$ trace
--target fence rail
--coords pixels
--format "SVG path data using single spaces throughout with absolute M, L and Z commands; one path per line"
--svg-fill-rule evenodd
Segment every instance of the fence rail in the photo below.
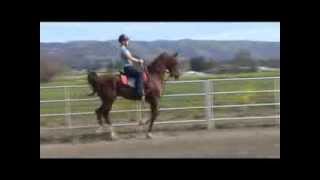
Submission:
M 170 108 L 160 108 L 159 111 L 164 111 L 179 110 L 183 110 L 198 109 L 213 108 L 220 108 L 237 107 L 264 106 L 269 106 L 280 105 L 280 103 L 260 103 L 258 104 L 248 104 L 230 105 L 217 105 L 207 106 L 189 107 Z M 40 117 L 45 117 L 60 116 L 79 115 L 87 115 L 94 114 L 94 112 L 79 112 L 77 113 L 65 113 L 47 114 L 40 114 Z M 136 109 L 128 109 L 126 110 L 113 110 L 109 112 L 114 113 L 132 112 L 136 112 L 138 110 Z M 148 112 L 151 110 L 149 109 L 139 109 L 139 111 Z
M 218 79 L 201 80 L 179 81 L 171 81 L 165 82 L 169 84 L 188 83 L 203 83 L 204 91 L 203 93 L 192 93 L 170 94 L 166 94 L 162 96 L 167 97 L 177 97 L 200 96 L 204 96 L 205 98 L 204 106 L 190 107 L 161 108 L 160 107 L 160 111 L 184 110 L 191 109 L 205 109 L 206 119 L 196 120 L 163 121 L 159 122 L 155 122 L 155 125 L 160 124 L 183 123 L 207 123 L 208 128 L 215 128 L 215 121 L 228 120 L 253 119 L 276 119 L 277 124 L 280 124 L 280 115 L 262 116 L 232 117 L 220 118 L 214 118 L 214 109 L 219 108 L 247 107 L 264 106 L 278 106 L 277 111 L 280 114 L 280 92 L 279 84 L 280 82 L 280 77 L 259 77 L 257 78 L 240 78 Z M 40 100 L 40 103 L 46 103 L 65 102 L 65 113 L 40 114 L 40 117 L 65 116 L 67 127 L 48 128 L 44 128 L 40 127 L 40 130 L 64 129 L 68 129 L 87 128 L 97 127 L 96 125 L 80 126 L 72 126 L 72 115 L 90 115 L 95 113 L 93 112 L 71 112 L 71 102 L 88 101 L 96 101 L 100 98 L 72 99 L 70 97 L 70 88 L 88 88 L 88 85 L 69 85 L 67 86 L 48 86 L 40 87 L 40 89 L 64 89 L 65 98 L 58 100 Z M 213 101 L 214 95 L 221 94 L 241 94 L 244 93 L 274 93 L 274 103 L 266 103 L 244 104 L 219 105 L 215 105 Z M 221 81 L 232 81 L 255 80 L 267 80 L 265 79 L 274 80 L 274 89 L 251 91 L 228 91 L 220 92 L 221 91 L 214 92 L 214 82 Z M 117 110 L 112 110 L 111 113 L 136 112 L 147 112 L 151 110 L 147 109 L 142 109 L 141 106 L 137 106 L 137 109 Z M 127 126 L 138 125 L 135 123 L 124 123 L 120 124 L 116 124 L 113 126 Z M 279 83 L 276 82 L 278 79 Z
M 181 83 L 193 83 L 209 81 L 226 81 L 243 80 L 258 80 L 275 79 L 280 79 L 280 77 L 276 76 L 278 77 L 265 77 L 247 78 L 225 78 L 217 79 L 199 80 L 191 80 L 173 81 L 166 81 L 167 84 L 174 83 L 172 84 Z M 77 87 L 82 88 L 89 87 L 86 85 L 69 85 L 65 86 L 43 86 L 39 88 L 42 89 L 46 89 L 59 88 L 70 87 L 68 88 Z
M 234 117 L 220 118 L 210 119 L 210 121 L 232 120 L 238 120 L 257 119 L 279 119 L 280 117 L 280 115 L 274 115 L 272 116 L 256 116 L 238 117 Z M 195 123 L 207 123 L 207 120 L 179 120 L 177 121 L 166 121 L 154 122 L 155 125 L 162 124 L 176 124 Z M 97 125 L 88 125 L 86 126 L 74 126 L 70 128 L 73 129 L 79 129 L 92 128 L 96 128 L 99 126 Z M 116 127 L 127 126 L 137 126 L 137 123 L 120 123 L 118 124 L 117 124 L 112 125 Z M 64 127 L 56 127 L 52 128 L 42 128 L 39 130 L 62 130 L 67 129 Z

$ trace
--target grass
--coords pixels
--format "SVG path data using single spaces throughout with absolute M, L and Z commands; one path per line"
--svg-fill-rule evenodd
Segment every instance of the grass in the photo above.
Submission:
M 232 81 L 214 81 L 213 88 L 215 92 L 228 91 L 243 91 L 270 90 L 274 89 L 274 79 L 269 80 L 254 80 Z M 212 99 L 215 105 L 236 104 L 265 103 L 274 103 L 275 93 L 254 93 L 232 94 L 217 94 Z M 261 107 L 220 108 L 216 108 L 214 112 L 215 117 L 228 117 L 266 115 L 271 115 L 276 113 L 275 106 L 265 106 Z M 160 108 L 184 107 L 205 106 L 203 96 L 190 96 L 188 97 L 162 97 L 160 103 Z M 157 121 L 196 119 L 205 119 L 205 109 L 194 109 L 192 110 L 178 110 L 161 112 Z M 267 77 L 280 76 L 280 71 L 273 71 L 269 72 L 244 73 L 236 74 L 232 74 L 210 75 L 203 77 L 190 76 L 181 78 L 180 80 L 201 80 L 210 79 L 233 78 L 260 77 Z M 194 93 L 200 93 L 204 92 L 203 83 L 189 83 L 167 84 L 165 90 L 165 94 Z M 79 75 L 70 79 L 63 76 L 56 77 L 52 82 L 46 83 L 40 83 L 40 86 L 76 85 L 87 85 L 86 79 L 86 75 Z M 71 102 L 71 112 L 93 112 L 100 104 L 100 100 L 95 101 L 89 101 Z M 40 114 L 61 113 L 65 113 L 65 102 L 56 102 L 54 103 L 40 103 Z M 40 100 L 61 100 L 65 98 L 64 93 L 64 89 L 41 89 L 40 94 Z M 57 127 L 66 125 L 65 116 L 59 116 L 57 117 L 44 117 L 40 118 L 40 127 Z M 112 113 L 111 118 L 113 122 L 128 122 L 135 121 L 137 116 L 136 112 L 130 112 L 126 113 Z M 72 116 L 72 121 L 73 125 L 87 125 L 89 124 L 96 125 L 96 118 L 94 114 L 82 116 Z M 91 92 L 89 86 L 82 88 L 70 88 L 70 99 L 84 99 L 91 98 L 86 95 Z M 116 101 L 113 106 L 113 110 L 135 109 L 137 104 L 133 101 L 122 99 Z M 148 116 L 150 112 L 145 112 L 144 117 Z

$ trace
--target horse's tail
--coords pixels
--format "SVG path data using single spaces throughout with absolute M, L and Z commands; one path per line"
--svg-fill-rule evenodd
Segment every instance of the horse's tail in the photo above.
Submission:
M 97 91 L 97 80 L 98 76 L 96 72 L 90 71 L 88 71 L 88 75 L 87 77 L 88 83 L 89 83 L 91 87 L 93 92 L 90 94 L 88 95 L 90 96 L 94 95 Z

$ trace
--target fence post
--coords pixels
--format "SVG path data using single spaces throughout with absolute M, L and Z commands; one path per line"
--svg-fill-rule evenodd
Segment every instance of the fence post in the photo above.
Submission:
M 142 120 L 143 116 L 142 111 L 142 102 L 138 101 L 136 101 L 136 106 L 137 112 L 136 116 L 137 115 L 136 119 L 137 117 L 137 122 L 143 121 Z
M 214 101 L 215 103 L 214 96 L 214 81 L 209 81 L 212 82 L 208 85 L 210 85 L 210 91 L 209 91 L 211 94 L 210 99 L 211 97 L 211 104 L 210 102 L 211 110 L 211 122 L 210 120 L 211 124 L 211 128 L 216 128 L 216 124 L 214 123 L 216 123 L 214 119 Z
M 206 128 L 210 129 L 215 128 L 215 125 L 213 120 L 211 119 L 213 119 L 212 106 L 212 100 L 210 92 L 211 93 L 212 93 L 211 88 L 212 90 L 211 81 L 209 80 L 205 81 L 204 80 L 205 96 L 205 102 L 206 110 L 205 108 L 206 118 L 208 123 L 208 127 Z
M 64 87 L 65 103 L 65 123 L 66 123 L 69 130 L 71 131 L 72 141 L 73 145 L 75 143 L 75 139 L 72 127 L 71 109 L 70 96 L 70 88 L 66 87 Z
M 275 111 L 277 115 L 281 115 L 280 114 L 280 77 L 277 83 L 277 79 L 274 79 L 274 89 L 275 91 L 274 93 L 275 103 L 279 103 L 279 105 L 276 105 L 275 107 Z M 276 118 L 276 124 L 279 124 L 280 126 L 280 118 Z M 277 91 L 279 90 L 279 92 L 276 92 Z

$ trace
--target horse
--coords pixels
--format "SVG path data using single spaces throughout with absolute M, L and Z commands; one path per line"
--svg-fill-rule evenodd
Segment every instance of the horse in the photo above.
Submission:
M 165 79 L 166 73 L 169 73 L 169 78 L 172 77 L 176 80 L 179 79 L 180 74 L 178 66 L 178 53 L 170 54 L 164 52 L 157 57 L 147 66 L 143 66 L 143 69 L 147 78 L 144 82 L 145 101 L 150 104 L 151 115 L 149 119 L 145 122 L 139 121 L 139 125 L 149 125 L 146 134 L 146 138 L 151 139 L 152 137 L 151 131 L 152 131 L 153 124 L 159 114 L 159 102 L 160 98 L 163 93 L 165 86 L 165 81 L 168 79 Z M 102 121 L 102 116 L 104 117 L 105 123 L 109 126 L 111 134 L 111 139 L 115 139 L 117 137 L 112 127 L 112 124 L 109 117 L 109 114 L 113 104 L 118 96 L 131 100 L 141 100 L 141 97 L 137 97 L 133 88 L 122 82 L 121 78 L 121 74 L 111 75 L 104 75 L 98 76 L 96 72 L 90 71 L 92 72 L 88 72 L 88 83 L 92 88 L 93 92 L 89 95 L 93 95 L 96 93 L 99 97 L 102 103 L 100 107 L 95 110 L 96 115 L 99 126 L 97 132 L 102 130 L 105 128 Z

